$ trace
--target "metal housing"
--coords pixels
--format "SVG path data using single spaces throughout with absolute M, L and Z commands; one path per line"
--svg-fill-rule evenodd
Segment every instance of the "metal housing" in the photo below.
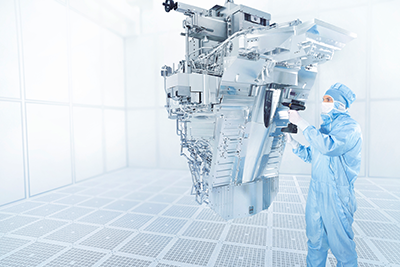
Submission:
M 279 190 L 279 169 L 285 145 L 285 141 L 281 129 L 288 124 L 287 107 L 281 104 L 296 100 L 307 101 L 317 73 L 317 65 L 332 59 L 334 52 L 343 48 L 346 43 L 355 38 L 356 35 L 316 19 L 306 23 L 296 20 L 283 24 L 270 24 L 270 14 L 228 1 L 222 6 L 215 6 L 208 10 L 170 1 L 172 9 L 184 13 L 187 17 L 184 22 L 186 45 L 186 57 L 175 70 L 165 65 L 162 69 L 162 75 L 165 79 L 166 107 L 169 117 L 177 122 L 177 132 L 181 141 L 181 154 L 187 158 L 193 181 L 193 193 L 199 203 L 206 203 L 226 220 L 249 216 L 268 208 Z

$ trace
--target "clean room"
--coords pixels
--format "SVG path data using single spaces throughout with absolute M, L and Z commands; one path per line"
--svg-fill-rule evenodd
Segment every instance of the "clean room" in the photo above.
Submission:
M 151 267 L 200 266 L 400 266 L 400 143 L 397 139 L 400 98 L 397 80 L 400 67 L 400 16 L 400 0 L 308 0 L 202 0 L 165 1 L 161 0 L 0 0 L 0 266 L 147 266 Z M 281 132 L 291 122 L 298 131 Z

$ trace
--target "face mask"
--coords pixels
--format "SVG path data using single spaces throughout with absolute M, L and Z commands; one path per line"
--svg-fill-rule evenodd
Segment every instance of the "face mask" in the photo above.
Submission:
M 321 105 L 321 113 L 324 114 L 328 114 L 334 107 L 334 103 L 332 102 L 322 102 Z

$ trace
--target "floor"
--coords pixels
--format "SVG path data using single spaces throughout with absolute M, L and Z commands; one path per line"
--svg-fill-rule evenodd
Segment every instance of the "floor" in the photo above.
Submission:
M 152 266 L 162 267 L 185 266 L 305 266 L 307 247 L 306 243 L 304 210 L 308 192 L 309 176 L 280 176 L 280 194 L 268 210 L 252 217 L 226 222 L 204 205 L 198 205 L 190 195 L 191 181 L 190 175 L 185 171 L 126 169 L 121 171 L 88 180 L 9 205 L 0 207 L 0 266 Z M 355 217 L 354 228 L 360 267 L 380 266 L 400 266 L 400 179 L 360 179 L 356 183 L 358 207 Z M 326 266 L 335 266 L 335 258 L 330 254 Z

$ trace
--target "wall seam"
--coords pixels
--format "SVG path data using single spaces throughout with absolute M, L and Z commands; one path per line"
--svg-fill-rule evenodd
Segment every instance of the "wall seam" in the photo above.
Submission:
M 129 167 L 130 163 L 129 158 L 129 132 L 128 125 L 129 127 L 128 112 L 128 96 L 127 83 L 127 79 L 128 75 L 127 70 L 126 43 L 126 38 L 123 38 L 124 48 L 124 88 L 125 100 L 125 121 L 126 149 L 126 167 Z
M 28 140 L 27 117 L 26 104 L 25 100 L 26 96 L 25 87 L 25 81 L 24 60 L 23 45 L 22 26 L 21 9 L 19 0 L 15 0 L 14 4 L 16 15 L 16 21 L 18 44 L 18 51 L 19 69 L 20 89 L 21 111 L 21 127 L 22 131 L 23 153 L 24 177 L 24 181 L 25 189 L 24 187 L 25 198 L 30 198 L 30 182 L 29 163 Z
M 70 140 L 71 162 L 71 179 L 72 185 L 76 183 L 75 149 L 74 128 L 73 103 L 73 99 L 72 76 L 72 66 L 71 68 L 72 61 L 71 30 L 69 3 L 69 0 L 66 0 L 67 24 L 67 57 L 68 79 L 68 84 L 69 102 L 70 124 Z
M 372 47 L 371 43 L 372 35 L 371 30 L 372 32 L 372 0 L 370 0 L 368 4 L 367 13 L 367 18 L 371 18 L 367 20 L 367 48 L 366 71 L 367 75 L 366 88 L 366 97 L 365 112 L 366 112 L 365 116 L 366 120 L 365 131 L 365 141 L 363 141 L 363 148 L 365 151 L 365 164 L 364 168 L 365 173 L 365 177 L 370 177 L 370 170 L 369 166 L 370 158 L 370 121 L 371 117 L 370 110 L 371 106 L 370 103 L 371 81 L 370 75 L 371 73 L 371 64 L 372 58 L 371 51 Z

